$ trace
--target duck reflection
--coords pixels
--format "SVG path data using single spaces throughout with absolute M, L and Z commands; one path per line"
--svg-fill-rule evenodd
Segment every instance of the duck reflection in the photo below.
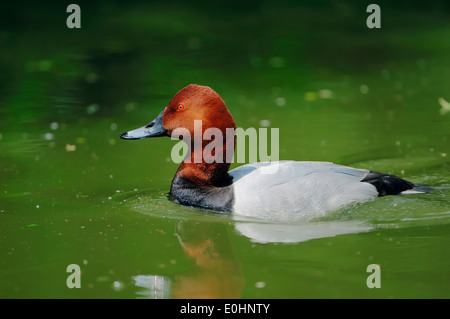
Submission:
M 194 267 L 189 271 L 178 274 L 172 279 L 162 276 L 152 275 L 148 276 L 142 275 L 133 277 L 136 286 L 146 289 L 138 293 L 139 297 L 146 298 L 202 299 L 226 299 L 239 298 L 243 285 L 242 273 L 227 232 L 226 225 L 217 222 L 181 221 L 176 224 L 176 232 L 181 246 L 185 254 L 194 261 Z

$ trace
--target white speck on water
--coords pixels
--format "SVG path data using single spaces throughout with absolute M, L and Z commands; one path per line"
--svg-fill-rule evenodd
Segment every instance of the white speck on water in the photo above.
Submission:
M 269 127 L 270 125 L 270 120 L 261 120 L 259 123 L 260 126 L 263 127 Z
M 110 200 L 113 198 L 111 196 L 107 198 Z
M 441 106 L 440 113 L 440 115 L 444 115 L 448 112 L 450 112 L 450 103 L 445 100 L 444 98 L 440 97 L 439 96 L 438 101 Z
M 87 260 L 83 260 L 83 264 L 86 265 L 88 264 L 88 261 Z
M 110 127 L 111 131 L 115 131 L 117 128 L 118 127 L 116 123 L 114 123 L 114 122 L 110 124 Z
M 49 132 L 48 132 L 44 134 L 44 139 L 49 141 L 54 139 L 54 134 L 53 134 Z
M 369 90 L 369 87 L 367 85 L 363 84 L 362 84 L 359 89 L 360 89 L 360 93 L 363 94 L 368 94 Z
M 113 175 L 111 173 L 109 176 L 110 179 L 113 179 Z
M 96 113 L 99 109 L 99 105 L 96 103 L 92 103 L 94 104 L 90 104 L 86 109 L 87 114 L 91 115 L 92 114 Z
M 123 284 L 123 283 L 119 281 L 115 281 L 114 280 L 113 285 L 114 290 L 118 291 L 122 290 L 124 285 Z
M 120 193 L 121 191 L 120 190 L 116 190 L 116 193 Z
M 285 98 L 283 97 L 277 97 L 275 100 L 276 104 L 279 106 L 285 106 L 286 102 Z
M 39 210 L 40 206 L 39 203 L 38 205 L 37 203 L 36 208 L 38 208 Z
M 57 130 L 59 127 L 59 123 L 55 122 L 53 122 L 50 124 L 50 128 L 53 130 Z
M 264 288 L 266 284 L 264 283 L 266 282 L 259 281 L 261 282 L 256 282 L 255 285 L 256 288 Z
M 442 158 L 443 156 L 444 158 L 447 157 L 447 153 L 442 153 L 440 154 Z
M 319 98 L 325 99 L 329 99 L 333 97 L 333 92 L 331 90 L 327 89 L 322 89 L 318 91 L 318 94 Z
M 65 147 L 67 152 L 71 152 L 76 150 L 76 145 L 68 144 L 67 143 Z

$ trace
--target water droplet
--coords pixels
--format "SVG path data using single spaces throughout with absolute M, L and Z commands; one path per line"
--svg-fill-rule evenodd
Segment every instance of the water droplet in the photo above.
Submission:
M 260 126 L 263 127 L 269 127 L 270 125 L 270 120 L 261 120 L 259 123 Z
M 255 285 L 256 288 L 264 288 L 266 284 L 264 283 L 266 282 L 256 282 Z
M 360 93 L 363 94 L 368 94 L 369 90 L 369 87 L 367 85 L 363 84 L 362 84 L 359 89 L 360 89 Z
M 65 147 L 67 152 L 71 152 L 76 150 L 76 145 L 66 144 L 66 145 Z
M 53 122 L 50 124 L 50 128 L 53 130 L 57 130 L 59 127 L 59 123 L 55 122 Z
M 329 99 L 333 97 L 333 92 L 331 90 L 327 89 L 322 89 L 318 91 L 318 94 L 319 98 L 325 99 Z
M 47 132 L 49 133 L 45 133 L 44 135 L 44 139 L 47 140 L 53 140 L 54 138 L 54 134 Z
M 90 105 L 86 108 L 87 115 L 88 114 L 90 115 L 96 113 L 99 109 L 99 105 L 95 103 Z
M 277 97 L 275 100 L 276 104 L 279 106 L 285 106 L 286 102 L 285 98 L 283 97 Z

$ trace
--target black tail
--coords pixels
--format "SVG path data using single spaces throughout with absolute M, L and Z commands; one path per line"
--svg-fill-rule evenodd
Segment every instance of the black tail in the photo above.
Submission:
M 404 191 L 411 190 L 417 190 L 417 192 L 425 192 L 414 187 L 419 186 L 393 175 L 371 171 L 368 174 L 361 182 L 369 183 L 375 186 L 379 194 L 378 197 L 389 195 L 397 195 Z

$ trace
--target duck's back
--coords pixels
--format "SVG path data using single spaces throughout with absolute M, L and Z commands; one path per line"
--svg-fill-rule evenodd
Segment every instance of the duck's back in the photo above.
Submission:
M 379 195 L 376 187 L 369 183 L 361 182 L 370 172 L 369 170 L 357 169 L 326 162 L 281 161 L 273 163 L 264 162 L 244 165 L 229 172 L 233 179 L 234 200 L 233 211 L 236 215 L 252 216 L 267 219 L 309 219 L 322 216 L 328 212 L 336 210 L 351 203 L 367 201 Z

